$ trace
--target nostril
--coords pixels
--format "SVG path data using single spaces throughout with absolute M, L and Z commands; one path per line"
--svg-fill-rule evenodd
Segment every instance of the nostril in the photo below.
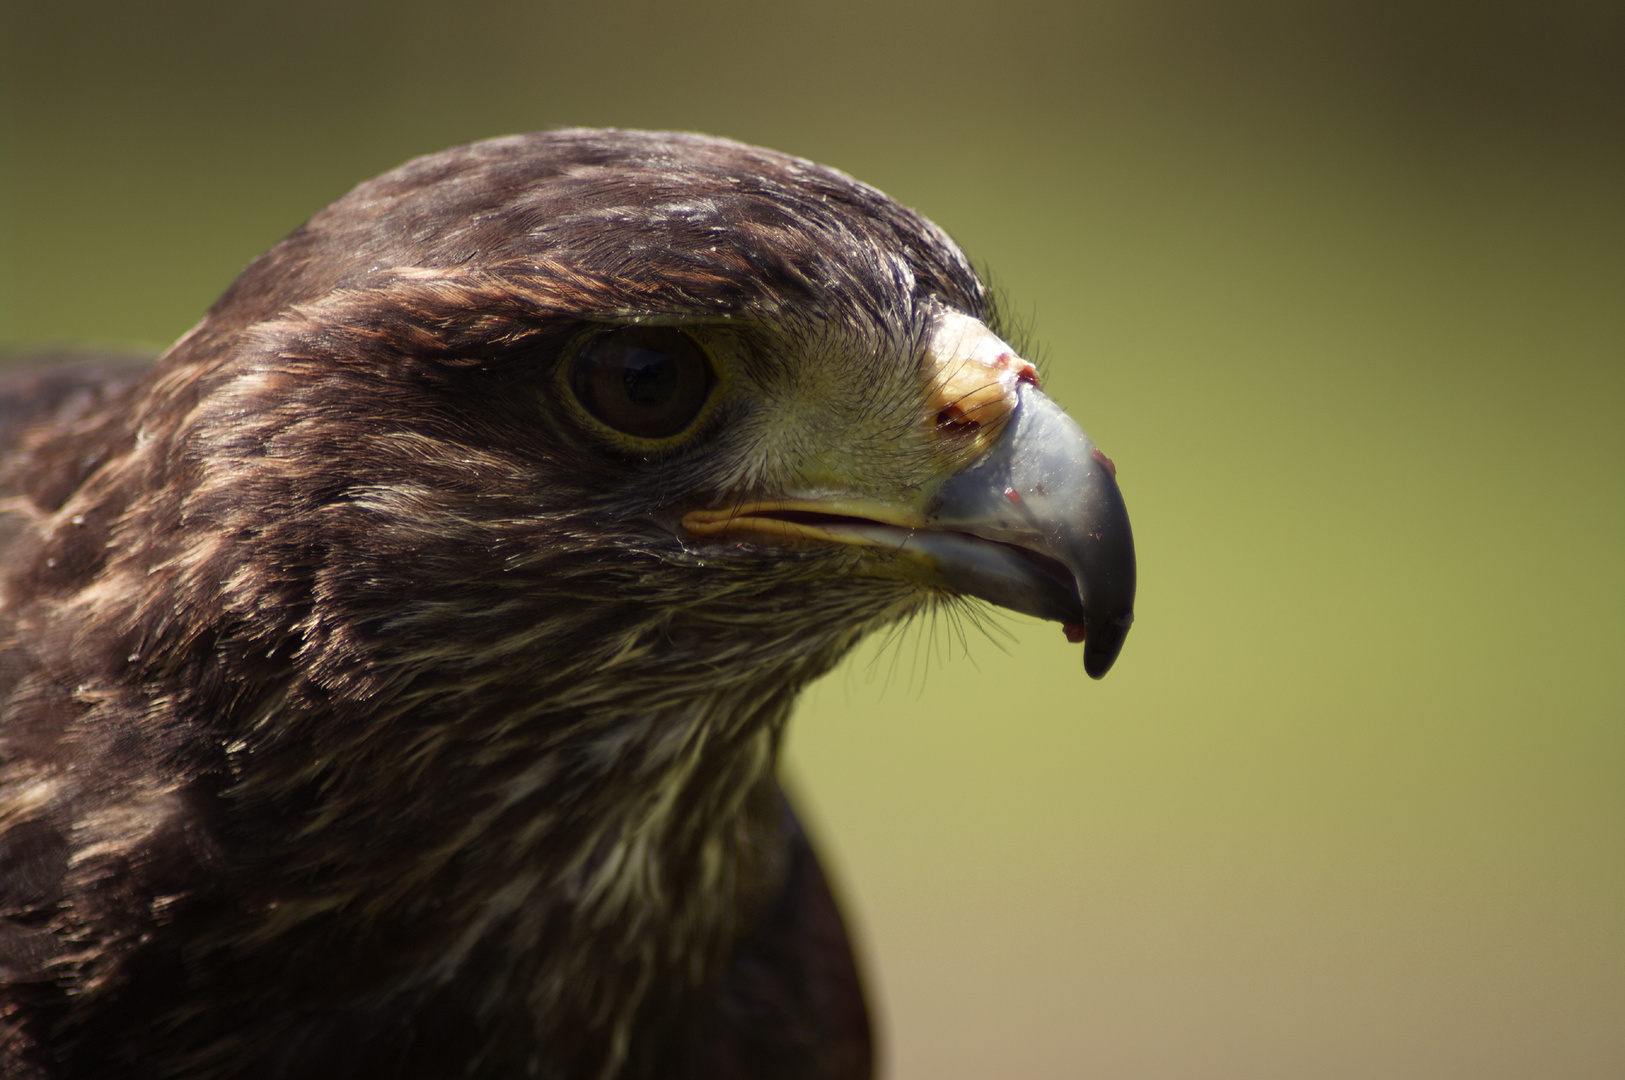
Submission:
M 944 408 L 937 414 L 936 421 L 939 428 L 949 428 L 959 432 L 968 432 L 980 427 L 980 421 L 968 416 L 962 407 L 955 403 Z

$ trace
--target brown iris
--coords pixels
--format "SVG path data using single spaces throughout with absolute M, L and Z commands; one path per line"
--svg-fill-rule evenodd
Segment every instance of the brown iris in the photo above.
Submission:
M 709 361 L 700 346 L 684 332 L 670 327 L 632 327 L 611 331 L 590 340 L 575 357 L 570 372 L 570 386 L 581 405 L 596 418 L 621 433 L 655 440 L 679 434 L 695 420 L 706 402 L 715 381 Z

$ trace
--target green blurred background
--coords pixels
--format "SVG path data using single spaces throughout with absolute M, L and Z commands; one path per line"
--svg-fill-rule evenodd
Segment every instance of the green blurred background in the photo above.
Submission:
M 697 129 L 772 146 L 843 168 L 928 214 L 989 268 L 1041 342 L 1048 387 L 1118 462 L 1142 557 L 1139 622 L 1115 671 L 1093 684 L 1057 627 L 1000 616 L 992 634 L 943 619 L 878 643 L 811 691 L 794 729 L 787 768 L 842 882 L 875 981 L 890 1076 L 917 1078 L 1609 1078 L 1625 1075 L 1625 135 L 1625 8 L 1614 2 L 1085 3 L 1007 2 L 646 3 L 5 2 L 0 29 L 0 343 L 167 343 L 187 328 L 246 261 L 355 182 L 418 154 L 494 134 L 573 124 Z

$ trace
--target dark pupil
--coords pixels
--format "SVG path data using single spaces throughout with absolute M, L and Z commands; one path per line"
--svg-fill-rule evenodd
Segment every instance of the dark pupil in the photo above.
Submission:
M 571 374 L 572 386 L 580 403 L 602 422 L 624 433 L 645 438 L 665 438 L 682 432 L 698 415 L 712 387 L 711 369 L 704 353 L 693 339 L 678 329 L 654 327 L 614 330 L 590 342 L 577 356 Z
M 645 348 L 637 348 L 626 353 L 622 361 L 622 376 L 628 401 L 641 409 L 657 409 L 670 402 L 677 389 L 678 373 L 676 364 L 670 354 Z

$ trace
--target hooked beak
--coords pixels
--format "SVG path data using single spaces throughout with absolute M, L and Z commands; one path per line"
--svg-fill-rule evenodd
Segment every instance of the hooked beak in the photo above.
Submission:
M 874 561 L 876 572 L 908 576 L 948 590 L 1063 624 L 1070 640 L 1084 642 L 1084 670 L 1096 680 L 1105 675 L 1120 652 L 1133 619 L 1136 568 L 1131 528 L 1112 464 L 1070 417 L 1027 380 L 1010 386 L 1009 416 L 988 449 L 914 505 L 863 499 L 768 499 L 687 513 L 682 526 L 694 536 L 751 535 L 780 541 L 837 544 L 887 550 L 900 558 Z
M 913 541 L 933 562 L 948 587 L 1032 615 L 1064 623 L 1071 639 L 1083 638 L 1085 672 L 1100 679 L 1117 659 L 1133 620 L 1136 568 L 1131 527 L 1110 459 L 1098 450 L 1076 422 L 1034 386 L 1018 386 L 1019 403 L 998 442 L 984 456 L 946 481 L 926 511 L 927 530 L 916 534 Z

